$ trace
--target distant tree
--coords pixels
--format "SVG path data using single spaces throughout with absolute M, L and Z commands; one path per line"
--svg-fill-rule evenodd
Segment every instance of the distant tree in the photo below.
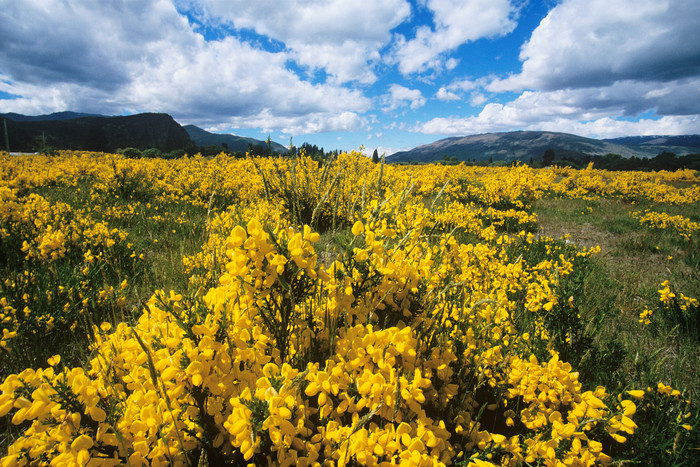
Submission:
M 44 146 L 41 151 L 41 154 L 53 156 L 57 154 L 57 149 L 53 146 Z
M 549 148 L 544 152 L 543 159 L 543 165 L 546 166 L 550 166 L 553 162 L 555 158 L 555 153 L 553 149 Z
M 157 158 L 162 157 L 163 153 L 157 148 L 148 148 L 150 149 L 145 149 L 141 154 L 143 158 Z
M 174 159 L 182 157 L 186 155 L 184 149 L 176 149 L 174 150 L 169 152 L 165 154 L 163 154 L 163 158 L 170 159 Z
M 676 155 L 671 152 L 665 151 L 652 158 L 649 162 L 649 167 L 653 170 L 667 170 L 672 171 L 680 168 L 679 162 L 676 158 Z
M 325 160 L 326 156 L 323 148 L 320 148 L 316 145 L 312 145 L 306 142 L 300 147 L 300 153 L 317 161 Z
M 128 158 L 136 158 L 141 157 L 142 153 L 139 149 L 132 147 L 126 147 L 128 148 L 121 149 L 119 152 Z
M 373 152 L 372 157 L 372 162 L 375 163 L 379 163 L 379 158 L 378 151 L 376 148 Z
M 687 154 L 689 155 L 681 156 L 678 158 L 681 168 L 696 170 L 700 170 L 700 154 Z
M 192 156 L 196 154 L 200 151 L 196 143 L 195 143 L 191 140 L 189 140 L 184 146 L 184 148 L 183 148 L 187 155 Z
M 246 152 L 251 156 L 261 156 L 265 155 L 266 151 L 266 149 L 261 145 L 255 145 L 255 146 L 250 143 L 249 142 L 248 147 Z
M 84 146 L 86 150 L 91 151 L 108 151 L 108 141 L 101 127 L 98 123 L 92 123 L 88 128 L 86 137 L 84 142 Z
M 208 145 L 200 148 L 200 149 L 202 156 L 208 157 L 211 156 L 215 156 L 223 152 L 227 154 L 227 152 L 223 146 L 217 145 Z
M 489 164 L 493 164 L 494 160 L 493 162 L 493 158 L 494 157 L 490 156 L 488 162 Z

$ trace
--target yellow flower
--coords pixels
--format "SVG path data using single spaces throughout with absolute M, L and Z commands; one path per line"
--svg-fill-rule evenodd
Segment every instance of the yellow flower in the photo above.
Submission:
M 360 221 L 356 221 L 353 226 L 351 231 L 354 236 L 357 236 L 364 232 L 364 226 L 362 222 Z

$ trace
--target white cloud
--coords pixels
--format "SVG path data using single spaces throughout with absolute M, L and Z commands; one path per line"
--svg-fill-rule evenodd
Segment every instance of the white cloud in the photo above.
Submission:
M 582 121 L 571 119 L 559 118 L 544 122 L 538 121 L 521 126 L 513 125 L 519 120 L 514 118 L 509 108 L 498 105 L 494 105 L 477 116 L 462 118 L 456 117 L 436 118 L 417 126 L 414 130 L 425 134 L 446 135 L 466 135 L 515 130 L 550 131 L 561 132 L 596 138 L 609 138 L 633 135 L 671 135 L 694 134 L 700 133 L 700 121 L 697 116 L 665 116 L 657 119 L 649 118 L 643 118 L 635 121 L 608 117 L 603 117 L 588 121 Z
M 0 51 L 0 62 L 4 70 L 15 80 L 32 84 L 43 83 L 47 81 L 88 85 L 107 90 L 116 89 L 130 80 L 130 73 L 124 62 L 146 59 L 148 52 L 142 48 L 142 44 L 153 44 L 163 39 L 163 27 L 176 48 L 187 38 L 187 24 L 166 1 L 143 2 L 139 1 L 107 2 L 40 0 L 15 1 L 3 0 L 0 4 L 0 42 L 4 43 Z
M 700 3 L 687 0 L 564 0 L 551 10 L 521 49 L 522 71 L 504 79 L 482 78 L 475 81 L 454 82 L 444 88 L 457 95 L 470 90 L 469 102 L 474 106 L 483 105 L 489 98 L 487 93 L 520 92 L 520 96 L 506 103 L 487 103 L 478 115 L 463 118 L 457 117 L 437 118 L 416 126 L 418 131 L 434 134 L 465 134 L 514 129 L 545 129 L 570 132 L 591 136 L 619 136 L 633 134 L 700 133 L 697 117 L 700 108 L 700 30 L 697 20 L 700 16 Z
M 231 24 L 236 28 L 248 28 L 284 43 L 293 58 L 301 64 L 316 69 L 322 69 L 338 82 L 358 81 L 364 83 L 371 83 L 377 80 L 372 68 L 380 59 L 379 51 L 391 40 L 390 31 L 410 16 L 410 6 L 406 0 L 380 0 L 358 1 L 334 0 L 274 0 L 261 1 L 239 0 L 205 0 L 195 4 L 204 9 L 203 20 L 215 23 L 223 22 Z M 185 8 L 193 2 L 182 0 L 180 4 Z
M 150 109 L 166 104 L 179 114 L 191 113 L 195 116 L 200 113 L 202 117 L 217 115 L 255 116 L 266 110 L 275 115 L 283 117 L 292 117 L 317 112 L 364 111 L 370 102 L 358 92 L 327 85 L 315 85 L 299 80 L 295 74 L 285 68 L 286 55 L 282 53 L 273 54 L 253 48 L 232 38 L 227 38 L 221 41 L 201 43 L 195 54 L 182 54 L 182 51 L 169 52 L 164 50 L 158 55 L 162 59 L 157 70 L 148 65 L 142 69 L 130 87 L 128 94 L 133 95 L 136 102 L 147 102 Z M 179 92 L 179 97 L 173 100 L 173 92 Z
M 421 107 L 425 104 L 426 100 L 418 89 L 410 89 L 404 86 L 396 84 L 392 84 L 389 89 L 389 93 L 384 96 L 385 110 L 388 112 L 407 105 L 414 110 Z
M 220 124 L 216 126 L 216 130 L 227 132 L 232 128 L 262 128 L 263 133 L 269 132 L 275 129 L 290 135 L 303 135 L 336 131 L 359 131 L 368 125 L 367 119 L 353 112 L 343 112 L 332 114 L 321 112 L 295 116 L 280 116 L 272 114 L 269 110 L 264 110 L 260 114 L 247 117 L 233 117 L 226 119 Z
M 520 57 L 523 62 L 522 72 L 501 80 L 495 80 L 488 88 L 495 92 L 521 90 L 525 88 L 547 90 L 610 85 L 621 80 L 655 81 L 664 82 L 697 75 L 700 71 L 700 29 L 698 21 L 700 17 L 700 2 L 692 0 L 567 0 L 553 8 L 522 47 Z
M 0 0 L 0 20 L 4 25 L 0 33 L 4 47 L 0 48 L 0 69 L 4 70 L 0 90 L 21 98 L 2 101 L 4 110 L 37 114 L 66 109 L 115 114 L 144 111 L 168 112 L 181 122 L 208 125 L 232 118 L 243 127 L 257 125 L 267 128 L 283 127 L 305 132 L 350 129 L 360 126 L 358 114 L 368 109 L 370 102 L 361 92 L 330 84 L 312 84 L 301 79 L 286 67 L 290 56 L 287 52 L 271 53 L 232 37 L 209 42 L 193 30 L 169 1 L 145 2 L 134 0 L 116 3 L 83 1 L 63 2 L 51 0 L 17 2 Z M 22 24 L 34 24 L 34 28 L 24 28 Z
M 400 72 L 406 75 L 425 71 L 432 68 L 453 67 L 457 64 L 443 55 L 454 50 L 463 44 L 483 38 L 501 36 L 511 32 L 516 26 L 517 7 L 508 0 L 426 0 L 425 5 L 433 13 L 435 29 L 425 26 L 418 29 L 414 38 L 407 40 L 402 35 L 397 38 L 393 56 L 391 61 L 398 64 Z
M 474 89 L 480 86 L 480 81 L 474 81 L 467 79 L 463 79 L 454 81 L 447 86 L 448 89 L 456 91 L 469 91 Z
M 439 100 L 448 102 L 449 101 L 453 101 L 462 99 L 458 95 L 451 91 L 447 90 L 447 88 L 443 86 L 444 87 L 440 87 L 436 94 L 436 98 Z
M 488 97 L 478 90 L 483 89 L 484 79 L 474 81 L 467 79 L 460 79 L 438 89 L 435 97 L 439 100 L 447 102 L 451 101 L 466 100 L 472 107 L 477 107 L 487 102 Z M 464 97 L 467 93 L 467 98 Z
M 445 68 L 448 70 L 452 70 L 457 67 L 458 63 L 459 65 L 460 60 L 453 57 L 450 58 L 445 61 Z
M 695 116 L 688 117 L 670 116 L 666 116 L 656 119 L 643 119 L 632 121 L 605 117 L 589 122 L 575 122 L 567 121 L 552 125 L 551 131 L 559 131 L 599 138 L 611 138 L 632 135 L 669 135 L 698 134 L 700 130 L 700 120 Z
M 475 92 L 470 95 L 469 103 L 474 107 L 477 107 L 487 102 L 488 98 L 483 94 L 478 92 Z
M 640 106 L 640 112 L 634 115 L 626 116 L 623 109 L 629 96 L 618 95 L 618 89 L 621 93 L 627 86 L 623 83 L 609 88 L 589 88 L 575 91 L 569 90 L 546 92 L 527 91 L 514 100 L 505 104 L 497 103 L 486 104 L 478 115 L 463 117 L 456 116 L 435 118 L 423 123 L 415 125 L 414 131 L 428 134 L 451 135 L 465 135 L 489 132 L 508 131 L 515 129 L 559 131 L 593 137 L 609 137 L 652 134 L 700 134 L 700 121 L 696 115 L 667 115 L 657 118 L 638 118 L 645 106 Z M 682 84 L 689 92 L 692 99 L 700 98 L 700 80 Z M 641 92 L 632 90 L 630 94 L 635 95 Z

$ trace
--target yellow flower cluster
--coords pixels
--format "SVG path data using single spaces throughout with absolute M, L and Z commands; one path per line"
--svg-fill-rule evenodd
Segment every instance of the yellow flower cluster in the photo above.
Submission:
M 653 315 L 653 311 L 647 308 L 646 308 L 640 313 L 639 318 L 639 323 L 646 325 L 644 326 L 651 324 L 651 316 Z
M 505 462 L 554 459 L 554 450 L 542 445 L 573 437 L 577 440 L 564 458 L 585 462 L 606 460 L 598 442 L 587 434 L 590 419 L 604 418 L 612 435 L 630 426 L 625 417 L 621 428 L 601 397 L 583 393 L 569 365 L 557 363 L 556 357 L 546 365 L 516 357 L 520 341 L 503 290 L 522 290 L 551 266 L 539 265 L 531 271 L 521 263 L 510 264 L 493 249 L 458 244 L 447 236 L 436 250 L 422 240 L 427 213 L 416 207 L 402 212 L 388 203 L 353 226 L 356 247 L 327 267 L 318 263 L 313 245 L 320 237 L 308 228 L 278 227 L 268 230 L 254 218 L 244 228 L 236 226 L 226 240 L 227 261 L 219 286 L 188 300 L 174 293 L 156 294 L 135 327 L 122 323 L 95 343 L 96 356 L 86 373 L 77 368 L 37 379 L 31 374 L 8 378 L 2 391 L 12 398 L 13 421 L 34 420 L 33 427 L 10 448 L 8 460 L 35 459 L 48 456 L 79 463 L 91 458 L 105 463 L 127 458 L 131 464 L 185 463 L 193 451 L 213 462 L 223 459 L 262 460 L 286 465 L 324 462 L 374 464 L 384 462 L 412 465 L 448 465 L 459 456 L 495 456 Z M 485 407 L 495 417 L 510 412 L 524 429 L 524 435 L 508 437 L 482 428 L 486 420 L 480 415 Z M 507 391 L 507 400 L 522 399 L 522 410 L 513 413 L 519 404 L 491 402 L 479 394 L 478 387 Z M 564 413 L 566 404 L 571 429 L 553 415 Z M 49 427 L 65 427 L 68 419 L 77 421 L 59 435 Z M 444 298 L 448 294 L 462 297 L 463 306 Z M 551 422 L 558 433 L 544 442 Z M 533 388 L 520 381 L 526 374 L 534 384 Z M 55 403 L 42 405 L 43 392 Z
M 576 338 L 564 329 L 580 318 L 562 290 L 577 266 L 596 252 L 530 233 L 538 220 L 529 209 L 544 194 L 666 199 L 678 203 L 698 198 L 698 190 L 651 189 L 665 174 L 616 177 L 598 170 L 453 167 L 392 167 L 371 163 L 359 153 L 343 154 L 321 164 L 303 156 L 293 159 L 184 158 L 176 161 L 130 160 L 113 155 L 65 153 L 55 159 L 15 160 L 3 155 L 4 171 L 22 172 L 0 190 L 3 239 L 22 234 L 26 260 L 50 266 L 72 255 L 80 265 L 80 280 L 87 283 L 115 247 L 136 255 L 125 229 L 112 227 L 111 220 L 125 226 L 142 219 L 152 231 L 175 222 L 186 228 L 188 207 L 207 208 L 207 219 L 199 251 L 181 258 L 192 287 L 187 291 L 155 292 L 135 322 L 95 326 L 90 362 L 83 368 L 62 366 L 59 356 L 48 359 L 50 367 L 11 374 L 0 385 L 0 414 L 22 428 L 0 465 L 166 465 L 221 464 L 338 465 L 596 465 L 610 462 L 610 440 L 623 444 L 635 431 L 635 403 L 602 387 L 586 391 L 571 365 L 561 360 L 556 346 Z M 47 185 L 71 186 L 80 176 L 95 181 L 86 198 L 96 205 L 108 197 L 120 200 L 111 210 L 78 211 L 35 195 L 19 196 L 20 192 Z M 72 304 L 116 298 L 130 284 L 121 277 L 86 294 L 79 287 L 50 293 L 53 301 L 71 295 Z M 18 289 L 8 282 L 0 298 L 0 322 L 15 323 L 22 307 L 8 291 Z M 0 345 L 6 348 L 19 329 L 7 324 Z M 179 217 L 157 210 L 168 203 L 179 203 Z M 633 390 L 628 395 L 636 400 L 645 395 Z
M 568 168 L 557 168 L 553 171 L 559 177 L 557 182 L 552 185 L 552 192 L 571 198 L 588 198 L 592 196 L 608 197 L 622 199 L 626 201 L 635 202 L 644 200 L 668 204 L 687 204 L 697 202 L 700 198 L 700 188 L 695 184 L 682 188 L 675 186 L 680 177 L 685 181 L 697 179 L 694 171 L 685 171 L 682 175 L 678 175 L 674 172 L 661 171 L 657 172 L 610 172 L 603 170 L 596 170 L 590 165 L 588 169 L 580 171 Z
M 667 280 L 660 284 L 662 288 L 658 290 L 659 298 L 663 305 L 667 308 L 677 305 L 681 311 L 686 312 L 693 307 L 697 308 L 700 303 L 697 299 L 686 296 L 682 292 L 678 298 L 673 291 L 672 284 Z
M 636 212 L 632 214 L 634 218 L 638 219 L 639 223 L 652 229 L 676 231 L 685 240 L 691 241 L 693 236 L 700 230 L 700 223 L 691 221 L 691 220 L 682 216 L 671 216 L 666 213 L 647 210 L 642 212 Z
M 2 340 L 0 344 L 11 361 L 35 361 L 31 347 L 43 342 L 42 350 L 47 353 L 53 338 L 61 339 L 61 334 L 74 331 L 81 321 L 85 330 L 89 329 L 88 321 L 96 311 L 123 309 L 126 303 L 126 290 L 117 288 L 124 275 L 136 271 L 125 259 L 136 261 L 138 257 L 124 229 L 109 226 L 108 222 L 96 220 L 93 216 L 98 209 L 91 214 L 62 201 L 55 201 L 31 191 L 35 187 L 60 183 L 74 189 L 66 174 L 79 174 L 72 165 L 76 158 L 58 161 L 39 157 L 19 170 L 24 158 L 7 158 L 8 164 L 3 169 L 0 210 L 0 241 L 3 247 L 2 265 L 4 274 L 0 289 Z M 2 368 L 5 377 L 14 364 L 4 361 Z

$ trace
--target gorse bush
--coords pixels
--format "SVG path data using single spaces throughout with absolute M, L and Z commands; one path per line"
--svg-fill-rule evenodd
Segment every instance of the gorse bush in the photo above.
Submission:
M 596 334 L 611 310 L 590 308 L 587 296 L 600 274 L 600 248 L 581 248 L 567 240 L 538 235 L 533 205 L 544 196 L 572 196 L 570 188 L 590 196 L 616 196 L 659 184 L 651 175 L 635 175 L 640 188 L 595 170 L 451 167 L 431 166 L 418 168 L 378 166 L 359 154 L 343 154 L 321 164 L 303 156 L 293 159 L 235 159 L 128 160 L 117 156 L 65 153 L 55 158 L 69 169 L 50 171 L 40 158 L 5 159 L 2 179 L 2 267 L 9 276 L 1 290 L 4 359 L 0 415 L 18 430 L 1 464 L 102 465 L 244 465 L 593 465 L 618 461 L 683 463 L 693 457 L 695 415 L 683 392 L 665 383 L 605 387 L 599 384 Z M 641 334 L 665 310 L 697 311 L 697 301 L 668 287 L 638 324 Z M 89 216 L 81 197 L 50 202 L 32 192 L 52 184 L 84 189 L 103 216 L 100 222 Z M 164 250 L 179 261 L 179 269 L 167 274 L 188 276 L 181 289 L 161 287 L 153 278 Z M 698 203 L 700 190 L 665 187 L 646 192 L 651 202 Z M 60 323 L 64 333 L 46 353 L 32 336 Z M 30 300 L 36 311 L 21 312 L 22 301 Z M 64 334 L 75 325 L 83 337 Z M 27 222 L 29 209 L 42 221 Z M 33 355 L 31 360 L 16 359 L 17 352 Z

